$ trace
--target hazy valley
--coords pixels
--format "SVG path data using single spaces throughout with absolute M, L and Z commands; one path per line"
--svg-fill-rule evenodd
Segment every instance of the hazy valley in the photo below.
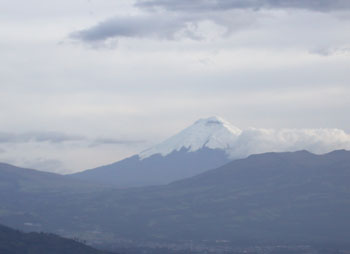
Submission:
M 81 239 L 96 247 L 120 253 L 282 253 L 332 253 L 339 250 L 349 250 L 350 224 L 350 151 L 339 150 L 321 155 L 317 155 L 304 150 L 294 152 L 264 153 L 230 161 L 223 149 L 206 147 L 207 142 L 217 134 L 215 131 L 203 136 L 206 141 L 201 143 L 195 151 L 181 144 L 180 151 L 175 148 L 166 155 L 155 154 L 144 160 L 134 157 L 106 166 L 74 175 L 61 175 L 16 167 L 6 164 L 0 164 L 0 223 L 25 231 L 50 232 L 66 237 Z M 144 186 L 142 187 L 128 187 L 121 184 L 124 178 L 126 183 Z M 166 179 L 159 173 L 162 169 L 175 174 L 165 173 Z M 171 182 L 165 184 L 155 185 L 159 181 Z M 218 123 L 208 123 L 211 130 L 213 124 L 223 126 Z M 208 167 L 221 164 L 218 168 L 209 169 Z

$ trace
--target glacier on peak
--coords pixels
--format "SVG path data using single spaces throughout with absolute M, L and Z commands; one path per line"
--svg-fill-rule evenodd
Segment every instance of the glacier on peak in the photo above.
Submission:
M 182 131 L 159 144 L 145 150 L 139 154 L 140 159 L 144 159 L 156 154 L 161 154 L 163 157 L 175 151 L 179 151 L 184 148 L 191 152 L 193 152 L 205 147 L 212 149 L 220 149 L 228 152 L 234 142 L 241 133 L 241 130 L 220 117 L 216 116 L 198 120 L 192 125 Z
M 318 154 L 326 153 L 334 150 L 345 149 L 350 150 L 350 134 L 338 129 L 279 129 L 281 130 L 250 128 L 241 130 L 220 117 L 216 116 L 198 120 L 192 125 L 182 131 L 159 144 L 152 147 L 142 152 L 138 155 L 141 160 L 156 154 L 164 156 L 168 155 L 175 151 L 179 151 L 184 148 L 189 152 L 194 152 L 202 148 L 217 149 L 223 150 L 230 159 L 244 158 L 252 154 L 256 154 L 268 152 L 291 152 L 301 150 L 307 150 L 313 153 Z

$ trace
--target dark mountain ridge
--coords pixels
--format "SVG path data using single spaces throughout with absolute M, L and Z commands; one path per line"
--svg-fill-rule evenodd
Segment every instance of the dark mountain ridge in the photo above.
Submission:
M 104 251 L 100 251 L 88 246 L 74 240 L 63 238 L 56 235 L 44 233 L 25 233 L 0 225 L 0 253 L 3 254 L 61 254 L 109 254 Z
M 145 241 L 157 242 L 186 241 L 228 241 L 232 243 L 295 243 L 299 244 L 312 243 L 324 243 L 349 244 L 350 234 L 350 151 L 341 150 L 322 155 L 315 155 L 305 151 L 289 153 L 270 153 L 255 155 L 231 162 L 217 169 L 211 170 L 196 176 L 166 185 L 122 190 L 105 190 L 88 194 L 52 195 L 41 196 L 35 195 L 24 196 L 20 193 L 16 198 L 16 204 L 7 209 L 7 217 L 0 212 L 0 221 L 20 228 L 26 222 L 36 221 L 42 229 L 67 235 L 76 235 L 94 242 L 114 243 L 126 238 L 134 243 Z M 2 202 L 0 209 L 5 206 L 7 202 Z

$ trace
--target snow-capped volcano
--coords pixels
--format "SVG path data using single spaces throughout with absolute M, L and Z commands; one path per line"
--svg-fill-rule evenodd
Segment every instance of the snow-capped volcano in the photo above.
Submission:
M 164 184 L 196 175 L 223 165 L 234 159 L 244 158 L 252 154 L 271 152 L 296 151 L 305 149 L 315 153 L 323 153 L 338 149 L 350 149 L 350 135 L 341 130 L 333 129 L 319 129 L 297 130 L 288 129 L 276 130 L 250 128 L 242 131 L 218 116 L 198 120 L 192 125 L 161 143 L 129 158 L 104 166 L 74 174 L 73 177 L 94 182 L 111 184 L 118 187 L 131 187 Z
M 158 154 L 165 156 L 175 151 L 180 151 L 181 149 L 185 149 L 189 152 L 193 152 L 205 147 L 212 149 L 219 149 L 227 151 L 241 133 L 241 130 L 219 117 L 215 116 L 208 118 L 199 120 L 189 127 L 161 143 L 142 152 L 139 155 L 142 160 L 153 155 Z
M 238 136 L 240 136 L 241 130 L 240 130 L 221 118 L 217 117 L 209 117 L 211 118 L 197 120 L 194 124 L 159 144 L 144 151 L 139 154 L 112 164 L 74 174 L 72 176 L 79 179 L 106 184 L 111 184 L 117 187 L 131 187 L 164 184 L 196 175 L 223 165 L 227 163 L 231 160 L 229 153 Z

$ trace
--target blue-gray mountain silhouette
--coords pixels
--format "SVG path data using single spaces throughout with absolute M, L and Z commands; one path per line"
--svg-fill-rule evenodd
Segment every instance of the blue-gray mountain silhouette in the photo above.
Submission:
M 9 193 L 4 190 L 0 193 L 1 202 L 0 207 L 0 222 L 17 227 L 25 227 L 25 222 L 36 222 L 39 230 L 58 232 L 69 235 L 89 235 L 93 240 L 107 242 L 111 239 L 130 239 L 136 243 L 143 240 L 156 241 L 207 241 L 226 240 L 236 243 L 246 242 L 263 244 L 276 243 L 333 243 L 349 244 L 350 235 L 350 151 L 339 150 L 323 155 L 317 155 L 304 151 L 289 153 L 269 153 L 249 156 L 248 158 L 233 161 L 217 169 L 210 170 L 197 176 L 175 182 L 167 185 L 119 190 L 110 189 L 86 193 L 29 193 L 24 190 L 16 192 L 11 200 L 4 198 Z M 99 234 L 91 233 L 97 230 Z

